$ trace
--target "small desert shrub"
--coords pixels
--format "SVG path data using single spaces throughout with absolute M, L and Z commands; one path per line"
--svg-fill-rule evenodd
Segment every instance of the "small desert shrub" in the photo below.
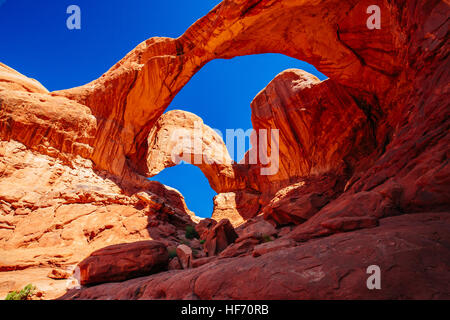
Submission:
M 15 291 L 8 293 L 8 294 L 5 299 L 6 300 L 28 300 L 32 296 L 36 289 L 36 287 L 31 284 L 26 285 L 23 289 L 19 291 Z
M 186 225 L 186 230 L 185 237 L 188 239 L 200 238 L 197 232 L 193 226 L 188 225 L 187 227 Z
M 169 258 L 169 259 L 173 259 L 173 258 L 177 257 L 177 255 L 176 248 L 172 248 L 168 250 Z
M 269 235 L 263 235 L 262 237 L 262 241 L 265 243 L 272 241 L 273 241 L 273 238 Z

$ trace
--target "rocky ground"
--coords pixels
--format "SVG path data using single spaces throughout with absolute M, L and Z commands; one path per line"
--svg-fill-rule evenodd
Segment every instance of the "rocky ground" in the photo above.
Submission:
M 449 4 L 444 1 L 377 1 L 382 13 L 381 29 L 368 30 L 366 9 L 374 1 L 225 0 L 178 38 L 151 38 L 138 46 L 101 77 L 84 86 L 51 93 L 39 83 L 0 63 L 0 297 L 29 283 L 36 285 L 41 299 L 371 299 L 450 299 L 450 190 L 449 147 L 450 143 L 448 29 Z M 180 110 L 163 113 L 175 95 L 204 64 L 211 60 L 267 52 L 280 53 L 312 63 L 330 79 L 322 81 L 301 70 L 291 69 L 279 73 L 251 102 L 253 129 L 279 129 L 279 170 L 273 175 L 261 175 L 264 163 L 249 164 L 253 149 L 237 164 L 224 154 L 224 142 L 196 115 Z M 176 146 L 169 141 L 171 133 L 180 128 L 189 137 L 196 121 L 201 121 L 202 151 L 209 160 L 198 165 L 215 191 L 213 219 L 200 219 L 186 207 L 183 196 L 176 190 L 146 179 L 175 164 L 171 156 Z M 366 268 L 378 264 L 382 275 L 382 290 L 368 290 Z M 197 156 L 194 148 L 182 154 L 188 159 Z

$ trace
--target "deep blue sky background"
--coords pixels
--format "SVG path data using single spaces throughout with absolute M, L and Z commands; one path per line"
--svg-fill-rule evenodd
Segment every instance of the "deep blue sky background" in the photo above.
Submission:
M 139 43 L 153 36 L 178 37 L 192 24 L 207 13 L 221 1 L 217 0 L 187 1 L 125 0 L 38 0 L 0 0 L 0 61 L 22 73 L 39 81 L 51 91 L 79 86 L 98 78 Z M 167 110 L 180 109 L 192 112 L 202 117 L 206 124 L 225 133 L 225 129 L 251 128 L 250 113 L 250 102 L 258 92 L 262 89 L 280 72 L 288 68 L 299 68 L 317 75 L 322 79 L 326 78 L 308 64 L 285 56 L 274 54 L 267 54 L 212 61 L 200 70 L 175 98 Z M 211 216 L 213 206 L 212 198 L 215 194 L 200 170 L 193 166 L 186 164 L 167 169 L 152 179 L 178 189 L 185 197 L 188 207 L 199 216 Z M 73 3 L 81 8 L 81 30 L 68 30 L 66 26 L 67 17 L 66 8 Z

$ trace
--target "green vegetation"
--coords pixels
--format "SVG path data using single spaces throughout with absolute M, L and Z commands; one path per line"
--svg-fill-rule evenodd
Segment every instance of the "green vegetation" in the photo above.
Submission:
M 207 240 L 204 239 L 200 240 L 200 244 L 204 244 L 206 241 Z
M 262 238 L 263 242 L 265 243 L 275 240 L 269 235 L 263 235 Z
M 177 255 L 176 248 L 170 248 L 172 249 L 168 249 L 169 259 L 173 259 L 173 258 L 177 257 Z
M 36 290 L 36 287 L 31 284 L 27 284 L 22 290 L 18 291 L 13 291 L 9 293 L 8 294 L 5 299 L 6 300 L 29 300 Z
M 197 232 L 193 226 L 188 225 L 187 227 L 186 225 L 186 230 L 185 237 L 188 239 L 200 238 Z

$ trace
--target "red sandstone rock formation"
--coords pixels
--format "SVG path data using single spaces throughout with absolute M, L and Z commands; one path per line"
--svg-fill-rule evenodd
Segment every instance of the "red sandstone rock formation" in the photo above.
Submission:
M 218 254 L 224 250 L 232 243 L 237 239 L 237 235 L 234 229 L 229 220 L 225 219 L 222 220 L 209 230 L 206 236 L 205 241 L 204 247 L 206 252 L 208 256 L 213 256 Z
M 172 165 L 173 146 L 168 139 L 176 128 L 191 135 L 197 116 L 178 110 L 160 116 L 176 94 L 203 65 L 213 59 L 268 52 L 282 53 L 311 63 L 330 78 L 322 82 L 300 70 L 285 70 L 263 89 L 251 104 L 254 130 L 275 128 L 280 130 L 280 169 L 275 175 L 261 176 L 262 164 L 247 164 L 251 149 L 242 163 L 233 163 L 226 154 L 224 163 L 199 165 L 218 194 L 214 199 L 216 220 L 230 219 L 237 231 L 223 223 L 207 226 L 204 236 L 209 259 L 195 253 L 191 270 L 179 270 L 174 258 L 169 271 L 135 280 L 84 288 L 67 293 L 64 298 L 113 298 L 138 299 L 155 298 L 246 299 L 365 298 L 448 298 L 450 182 L 448 155 L 450 146 L 448 28 L 449 5 L 444 1 L 375 1 L 382 11 L 381 30 L 368 30 L 366 8 L 374 2 L 365 0 L 308 2 L 295 0 L 257 1 L 225 0 L 177 39 L 151 38 L 138 46 L 100 78 L 84 86 L 50 93 L 38 83 L 0 64 L 0 284 L 0 295 L 31 282 L 45 289 L 48 299 L 65 293 L 68 285 L 46 277 L 56 267 L 67 271 L 97 250 L 115 244 L 154 239 L 171 248 L 186 242 L 185 227 L 199 221 L 187 208 L 179 192 L 144 178 Z M 201 145 L 213 159 L 225 145 L 205 123 L 201 125 L 204 138 Z M 365 285 L 367 265 L 376 264 L 384 270 L 382 291 L 368 291 Z M 198 252 L 201 246 L 193 240 L 189 245 Z M 196 149 L 188 149 L 185 156 L 195 157 Z M 112 273 L 101 281 L 116 281 Z M 261 223 L 263 217 L 273 224 Z
M 148 143 L 149 148 L 147 160 L 147 165 L 149 169 L 149 176 L 153 176 L 157 174 L 165 168 L 174 166 L 182 160 L 195 165 L 199 167 L 208 179 L 210 184 L 214 190 L 218 191 L 229 188 L 236 189 L 234 186 L 239 180 L 243 182 L 243 177 L 237 176 L 233 169 L 233 162 L 222 139 L 215 131 L 204 124 L 200 117 L 188 112 L 177 110 L 173 110 L 168 112 L 161 116 L 149 134 Z
M 296 0 L 282 1 L 256 1 L 224 1 L 203 18 L 198 21 L 178 39 L 152 38 L 142 43 L 100 78 L 84 86 L 55 93 L 70 98 L 90 107 L 100 123 L 95 140 L 92 158 L 98 167 L 122 176 L 130 167 L 146 175 L 147 137 L 153 126 L 175 95 L 197 70 L 212 59 L 233 57 L 239 55 L 273 52 L 281 53 L 312 63 L 338 83 L 355 90 L 358 99 L 372 102 L 374 93 L 378 99 L 384 98 L 387 88 L 393 83 L 401 69 L 400 65 L 406 53 L 405 40 L 391 31 L 400 29 L 405 21 L 396 20 L 398 7 L 380 4 L 384 12 L 382 29 L 371 32 L 366 27 L 366 9 L 371 1 L 355 1 L 343 3 L 337 0 L 311 4 Z M 378 49 L 381 44 L 387 55 L 380 55 Z M 112 154 L 115 161 L 110 161 Z M 118 137 L 112 141 L 111 136 Z
M 187 209 L 183 197 L 176 191 L 158 183 L 139 179 L 126 185 L 120 183 L 122 178 L 96 170 L 88 155 L 93 150 L 89 145 L 96 130 L 96 120 L 88 108 L 65 98 L 53 97 L 37 82 L 19 74 L 6 66 L 1 65 L 0 98 L 0 249 L 0 296 L 5 296 L 9 290 L 16 290 L 31 282 L 43 287 L 47 293 L 46 298 L 56 297 L 65 292 L 67 281 L 51 281 L 47 276 L 56 267 L 66 272 L 73 270 L 76 264 L 96 250 L 109 245 L 149 239 L 160 239 L 168 245 L 177 245 L 183 236 L 185 226 L 192 223 L 193 214 Z
M 450 257 L 447 250 L 450 243 L 450 222 L 448 213 L 424 213 L 383 219 L 381 227 L 333 235 L 325 238 L 312 240 L 300 246 L 284 247 L 280 250 L 270 251 L 258 257 L 248 256 L 217 260 L 195 269 L 167 272 L 127 282 L 102 285 L 69 292 L 64 299 L 229 299 L 346 299 L 350 297 L 357 299 L 396 299 L 400 297 L 404 299 L 450 299 L 450 293 L 448 289 Z M 383 271 L 382 290 L 368 290 L 366 286 L 367 275 L 366 268 L 373 264 L 378 264 Z
M 80 284 L 82 285 L 121 281 L 136 277 L 159 272 L 167 269 L 169 260 L 167 248 L 162 242 L 156 241 L 141 241 L 132 243 L 122 244 L 115 245 L 103 248 L 94 252 L 88 257 L 79 263 L 77 267 L 80 269 Z
M 193 254 L 192 249 L 188 246 L 183 244 L 178 246 L 176 250 L 177 256 L 181 265 L 183 269 L 187 269 L 191 267 L 192 260 L 193 258 Z

